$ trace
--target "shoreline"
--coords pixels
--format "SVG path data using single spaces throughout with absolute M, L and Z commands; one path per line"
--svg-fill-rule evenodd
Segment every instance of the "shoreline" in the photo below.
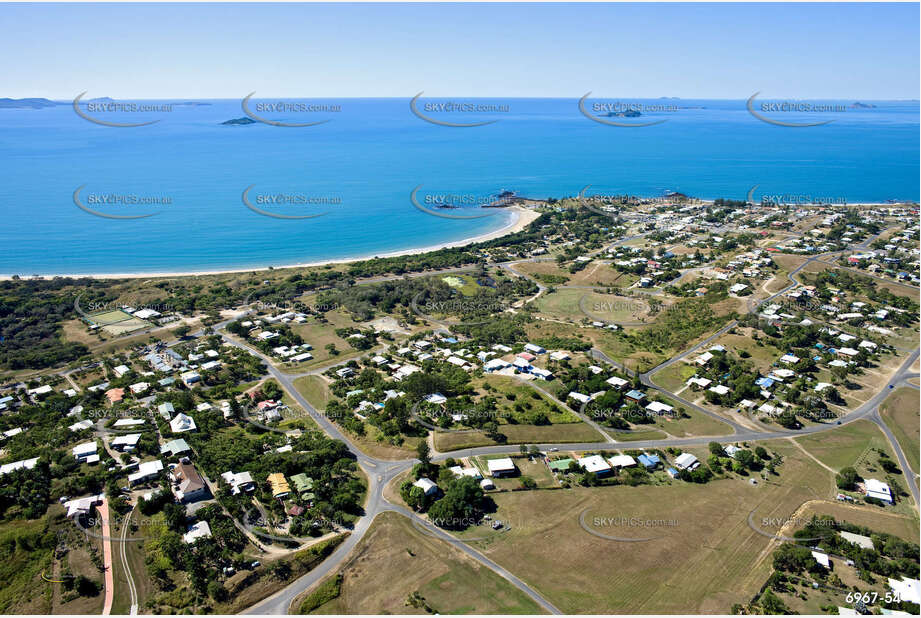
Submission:
M 350 257 L 278 266 L 189 271 L 139 273 L 52 274 L 36 275 L 41 278 L 50 279 L 57 277 L 79 279 L 85 278 L 94 279 L 131 279 L 177 277 L 210 276 L 214 275 L 274 271 L 287 269 L 316 267 L 337 264 L 344 264 L 380 258 L 388 258 L 427 253 L 446 248 L 456 248 L 491 240 L 521 231 L 541 215 L 534 210 L 520 206 L 510 206 L 505 210 L 513 214 L 512 219 L 507 224 L 496 230 L 464 239 L 443 244 L 400 250 L 374 255 Z M 0 281 L 12 280 L 13 275 L 0 275 Z M 20 275 L 21 280 L 32 280 L 34 275 Z

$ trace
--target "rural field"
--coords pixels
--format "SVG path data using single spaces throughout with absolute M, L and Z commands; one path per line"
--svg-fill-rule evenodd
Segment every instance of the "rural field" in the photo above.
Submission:
M 727 613 L 734 602 L 747 602 L 760 588 L 770 571 L 770 554 L 776 541 L 750 528 L 747 520 L 751 512 L 758 518 L 787 518 L 807 500 L 832 497 L 832 475 L 784 440 L 765 443 L 767 450 L 781 455 L 785 462 L 778 467 L 779 474 L 753 485 L 739 478 L 712 481 L 703 485 L 680 483 L 658 486 L 625 486 L 497 493 L 492 496 L 499 508 L 494 516 L 518 524 L 509 533 L 493 538 L 483 550 L 490 558 L 512 571 L 567 613 Z M 590 534 L 579 524 L 582 513 L 589 528 L 597 518 L 637 518 L 644 521 L 671 521 L 648 534 L 648 528 L 594 528 L 601 533 L 626 538 L 658 537 L 642 543 L 610 540 Z
M 425 534 L 411 524 L 409 519 L 396 513 L 384 512 L 377 516 L 369 531 L 340 571 L 341 585 L 336 585 L 336 574 L 313 589 L 325 589 L 328 600 L 309 612 L 298 612 L 311 591 L 295 599 L 291 609 L 295 613 L 338 614 L 423 614 L 427 613 L 450 614 L 533 614 L 544 613 L 538 605 L 508 582 L 446 542 Z M 410 604 L 411 595 L 416 597 L 418 606 Z
M 893 433 L 915 473 L 919 473 L 919 449 L 921 445 L 919 438 L 919 418 L 918 411 L 921 406 L 918 390 L 907 388 L 900 388 L 891 393 L 880 407 L 880 414 Z

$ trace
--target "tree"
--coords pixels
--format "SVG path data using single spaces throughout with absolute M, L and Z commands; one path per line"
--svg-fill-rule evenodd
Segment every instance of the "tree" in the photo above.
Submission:
M 537 485 L 536 481 L 530 477 L 526 476 L 520 476 L 520 483 L 522 488 L 527 490 L 536 489 Z
M 772 615 L 782 615 L 789 614 L 790 610 L 783 602 L 780 598 L 775 595 L 771 590 L 766 590 L 760 599 L 762 608 L 765 614 Z
M 460 477 L 447 486 L 443 497 L 432 504 L 428 512 L 431 519 L 438 522 L 441 527 L 457 529 L 463 529 L 472 524 L 478 519 L 478 514 L 482 506 L 483 491 L 478 482 L 471 477 Z
M 836 484 L 839 489 L 850 490 L 855 488 L 856 484 L 861 478 L 853 467 L 845 467 L 840 470 L 836 477 Z
M 724 455 L 724 450 L 721 444 L 714 441 L 708 443 L 709 452 L 715 455 L 720 456 Z
M 430 448 L 427 441 L 423 440 L 418 443 L 417 448 L 417 456 L 420 461 L 424 467 L 428 467 L 430 463 Z

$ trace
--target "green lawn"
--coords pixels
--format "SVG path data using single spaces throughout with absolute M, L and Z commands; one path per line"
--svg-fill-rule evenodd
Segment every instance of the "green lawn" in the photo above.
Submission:
M 900 388 L 891 393 L 880 407 L 880 414 L 897 439 L 902 450 L 912 467 L 914 472 L 919 472 L 919 450 L 921 442 L 919 438 L 919 391 L 909 388 Z
M 339 573 L 342 577 L 341 585 L 328 587 L 331 599 L 310 613 L 319 614 L 426 614 L 426 607 L 432 614 L 536 614 L 544 612 L 531 599 L 497 574 L 466 556 L 449 543 L 422 532 L 405 517 L 396 513 L 381 513 L 375 519 L 370 529 L 353 554 L 359 559 L 349 560 Z M 295 614 L 306 595 L 300 595 L 291 606 Z M 411 597 L 416 605 L 409 603 Z

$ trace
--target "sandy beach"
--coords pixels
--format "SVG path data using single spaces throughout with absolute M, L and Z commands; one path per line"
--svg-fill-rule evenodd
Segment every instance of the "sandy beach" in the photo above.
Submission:
M 41 275 L 42 278 L 64 277 L 102 279 L 129 279 L 175 277 L 200 276 L 264 271 L 322 266 L 332 264 L 341 264 L 379 258 L 385 258 L 426 253 L 446 248 L 460 247 L 490 240 L 521 231 L 541 215 L 537 211 L 519 206 L 512 206 L 504 209 L 512 214 L 512 220 L 501 228 L 487 233 L 453 242 L 425 247 L 408 249 L 386 253 L 329 260 L 276 266 L 199 271 L 135 273 L 70 274 L 65 273 L 45 275 Z M 0 280 L 10 280 L 12 275 L 0 275 Z M 30 279 L 31 275 L 20 275 L 22 279 Z

